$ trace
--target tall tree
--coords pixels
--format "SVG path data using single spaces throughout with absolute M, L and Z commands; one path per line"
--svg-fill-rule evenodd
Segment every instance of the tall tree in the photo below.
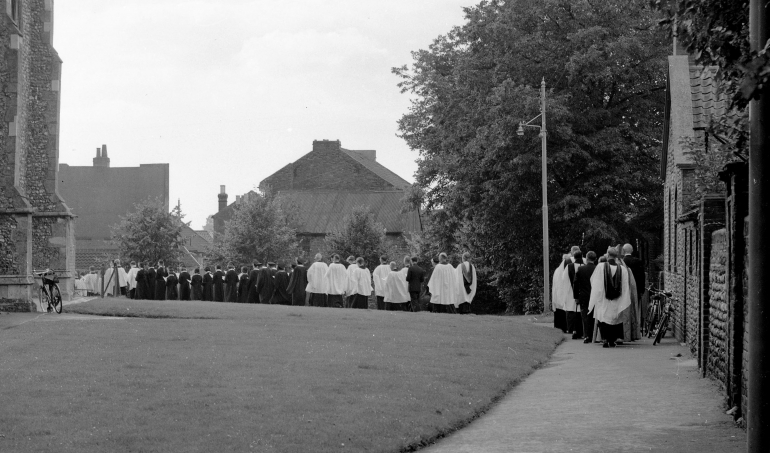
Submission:
M 478 268 L 490 276 L 504 300 L 514 304 L 542 292 L 541 235 L 540 142 L 535 133 L 520 138 L 516 132 L 520 121 L 528 121 L 539 113 L 539 85 L 544 77 L 548 85 L 548 188 L 552 263 L 571 245 L 585 241 L 590 245 L 630 239 L 656 232 L 658 219 L 662 219 L 661 183 L 658 173 L 665 98 L 665 58 L 670 47 L 665 33 L 656 26 L 658 17 L 644 0 L 573 1 L 557 0 L 490 0 L 465 9 L 466 23 L 437 38 L 428 49 L 413 52 L 413 65 L 393 69 L 401 79 L 400 88 L 413 97 L 409 112 L 399 120 L 400 135 L 419 156 L 412 202 L 423 207 L 435 228 L 452 230 L 438 236 L 455 238 L 482 260 Z
M 373 214 L 367 206 L 359 206 L 353 208 L 352 212 L 344 217 L 342 228 L 327 234 L 324 240 L 327 253 L 332 254 L 337 253 L 344 259 L 349 256 L 362 257 L 367 261 L 371 270 L 379 264 L 379 256 L 387 254 L 389 250 L 386 240 L 385 229 L 383 225 L 375 221 Z M 394 260 L 400 263 L 400 259 Z
M 295 226 L 296 216 L 291 207 L 284 204 L 271 193 L 254 193 L 241 198 L 240 203 L 236 204 L 231 219 L 225 223 L 225 231 L 221 237 L 216 237 L 214 245 L 209 251 L 207 261 L 223 263 L 230 261 L 239 264 L 250 263 L 253 259 L 266 260 L 288 260 L 297 255 L 298 245 Z
M 121 258 L 125 260 L 147 261 L 153 263 L 163 259 L 168 266 L 176 266 L 181 255 L 183 219 L 183 215 L 178 205 L 172 212 L 168 212 L 163 201 L 151 198 L 134 205 L 134 211 L 121 218 L 120 222 L 112 227 L 112 240 L 119 248 Z

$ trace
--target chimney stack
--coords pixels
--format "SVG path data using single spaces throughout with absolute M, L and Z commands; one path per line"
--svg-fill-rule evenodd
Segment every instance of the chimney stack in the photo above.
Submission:
M 218 212 L 220 212 L 227 207 L 227 203 L 228 197 L 227 193 L 225 191 L 225 185 L 220 185 L 220 192 L 218 195 Z
M 97 147 L 97 156 L 93 160 L 93 167 L 110 167 L 110 160 L 107 154 L 107 146 L 103 144 L 101 148 Z

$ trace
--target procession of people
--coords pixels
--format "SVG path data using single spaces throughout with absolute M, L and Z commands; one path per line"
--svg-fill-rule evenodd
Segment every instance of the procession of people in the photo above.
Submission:
M 598 257 L 594 251 L 589 251 L 584 258 L 580 247 L 574 245 L 554 273 L 551 298 L 554 315 L 554 327 L 572 335 L 572 339 L 582 339 L 584 343 L 600 342 L 606 349 L 641 339 L 641 327 L 644 310 L 642 303 L 645 281 L 645 275 L 641 260 L 632 256 L 633 247 L 629 244 L 608 247 L 605 255 Z
M 363 309 L 369 309 L 369 297 L 374 295 L 375 309 L 393 311 L 420 311 L 420 301 L 429 298 L 427 310 L 439 313 L 469 313 L 477 288 L 476 267 L 471 263 L 470 254 L 465 252 L 456 268 L 452 265 L 446 252 L 431 260 L 433 268 L 427 271 L 419 266 L 417 257 L 405 256 L 402 262 L 391 261 L 384 255 L 380 257 L 380 265 L 371 273 L 364 258 L 350 255 L 344 262 L 337 253 L 330 256 L 328 265 L 321 253 L 316 254 L 313 263 L 307 268 L 304 258 L 296 258 L 288 267 L 282 263 L 253 261 L 251 268 L 241 267 L 239 274 L 234 264 L 228 263 L 224 271 L 220 265 L 192 269 L 192 274 L 186 267 L 168 268 L 162 260 L 154 263 L 131 261 L 129 269 L 122 268 L 119 260 L 110 262 L 103 275 L 92 267 L 82 279 L 82 284 L 89 295 L 123 296 L 134 299 L 159 300 L 187 300 Z

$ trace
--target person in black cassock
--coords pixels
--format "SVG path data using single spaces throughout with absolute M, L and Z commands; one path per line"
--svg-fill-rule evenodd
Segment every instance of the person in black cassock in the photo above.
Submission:
M 206 267 L 202 282 L 203 292 L 203 296 L 202 300 L 207 301 L 213 301 L 213 278 L 210 267 Z
M 594 317 L 588 311 L 591 292 L 591 278 L 596 267 L 596 253 L 590 250 L 586 256 L 587 263 L 577 269 L 573 285 L 573 292 L 576 298 L 577 305 L 579 305 L 583 326 L 584 343 L 591 343 L 593 337 Z
M 228 270 L 225 276 L 225 288 L 224 301 L 229 302 L 238 302 L 238 282 L 239 280 L 238 275 L 233 264 L 231 262 L 228 266 Z
M 419 299 L 423 284 L 425 280 L 426 271 L 419 266 L 417 257 L 411 257 L 411 264 L 407 271 L 406 279 L 408 283 L 408 287 L 410 298 L 410 304 L 413 311 L 419 311 L 420 309 Z
M 166 279 L 166 285 L 167 291 L 166 298 L 169 300 L 178 300 L 178 290 L 177 292 L 178 279 L 173 270 L 173 268 Z
M 289 275 L 285 272 L 285 268 L 283 264 L 278 264 L 277 269 L 274 275 L 274 281 L 275 289 L 271 304 L 291 305 L 291 297 L 288 291 L 289 279 Z
M 190 282 L 191 276 L 187 271 L 185 267 L 182 267 L 179 277 L 179 281 L 180 287 L 179 292 L 180 300 L 187 301 L 191 300 L 191 293 Z
M 291 296 L 292 305 L 297 306 L 306 306 L 307 270 L 304 259 L 297 258 L 297 264 L 290 277 L 287 290 Z
M 140 264 L 139 269 L 135 277 L 136 286 L 136 290 L 135 295 L 137 300 L 143 300 L 147 298 L 147 264 L 148 263 L 144 262 Z
M 164 262 L 162 260 L 158 262 L 155 279 L 155 300 L 165 300 L 166 290 L 166 282 L 165 277 L 169 276 L 164 266 Z
M 247 302 L 254 304 L 259 303 L 259 295 L 257 291 L 256 286 L 258 279 L 261 263 L 255 260 L 252 264 L 253 267 L 249 274 Z
M 203 292 L 202 285 L 203 279 L 200 273 L 200 268 L 194 268 L 194 274 L 191 279 L 191 287 L 192 291 L 191 295 L 193 300 L 203 300 Z
M 248 293 L 249 283 L 248 268 L 244 265 L 241 269 L 241 273 L 238 278 L 239 278 L 238 285 L 238 303 L 246 303 L 248 300 Z
M 214 293 L 213 300 L 217 302 L 224 302 L 224 278 L 225 274 L 222 270 L 220 265 L 216 265 L 216 270 L 213 276 L 213 289 Z
M 268 263 L 268 265 L 261 268 L 258 274 L 256 286 L 256 290 L 259 295 L 259 302 L 262 304 L 270 304 L 275 287 L 274 282 L 273 273 L 270 265 L 274 265 L 274 263 Z
M 145 299 L 150 300 L 154 300 L 156 271 L 154 267 L 150 266 L 146 272 L 146 286 Z

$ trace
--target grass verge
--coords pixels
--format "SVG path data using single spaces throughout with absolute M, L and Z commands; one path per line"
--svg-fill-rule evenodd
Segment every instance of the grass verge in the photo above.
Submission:
M 103 299 L 66 307 L 66 311 L 88 314 L 138 316 L 124 320 L 30 322 L 0 332 L 0 379 L 4 383 L 0 399 L 0 451 L 267 451 L 272 452 L 411 451 L 468 423 L 546 359 L 562 338 L 561 332 L 532 325 L 526 318 L 487 317 L 198 302 L 159 302 Z

